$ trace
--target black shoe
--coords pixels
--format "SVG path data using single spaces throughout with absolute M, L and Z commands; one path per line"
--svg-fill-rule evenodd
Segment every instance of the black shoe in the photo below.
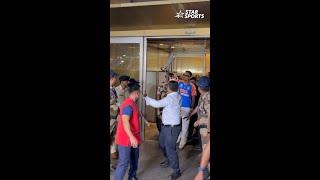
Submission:
M 168 164 L 168 161 L 164 161 L 159 164 Z
M 116 167 L 113 165 L 110 166 L 110 171 L 112 172 L 116 170 Z
M 175 173 L 171 174 L 168 178 L 170 180 L 178 179 L 181 175 L 181 173 Z
M 169 165 L 170 164 L 166 161 L 164 161 L 160 163 L 160 167 L 165 168 L 167 168 Z
M 162 168 L 166 168 L 170 165 L 167 163 L 163 164 L 160 164 L 160 167 Z
M 128 180 L 139 180 L 135 177 L 130 177 L 132 178 L 128 178 Z

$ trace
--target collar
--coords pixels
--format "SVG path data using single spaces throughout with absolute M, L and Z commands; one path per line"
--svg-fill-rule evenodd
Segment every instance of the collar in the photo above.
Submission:
M 167 93 L 167 97 L 169 95 L 175 95 L 179 93 L 175 92 L 172 92 L 168 94 Z

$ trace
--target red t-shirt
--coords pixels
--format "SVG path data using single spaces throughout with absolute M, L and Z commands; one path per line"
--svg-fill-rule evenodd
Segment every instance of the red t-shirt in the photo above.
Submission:
M 132 109 L 132 114 L 129 121 L 131 131 L 134 136 L 137 140 L 139 145 L 141 144 L 140 128 L 139 119 L 139 110 L 137 105 L 132 99 L 128 98 L 121 104 L 120 111 L 118 118 L 118 123 L 116 135 L 116 144 L 119 145 L 129 147 L 131 147 L 131 145 L 129 137 L 125 131 L 124 128 L 122 118 L 122 112 L 125 107 L 130 106 Z

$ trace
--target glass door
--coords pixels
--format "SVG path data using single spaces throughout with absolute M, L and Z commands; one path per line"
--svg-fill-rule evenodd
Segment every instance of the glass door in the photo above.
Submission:
M 143 92 L 143 83 L 142 79 L 143 75 L 143 37 L 111 37 L 110 40 L 110 69 L 114 71 L 120 75 L 126 75 L 131 77 L 140 82 L 141 88 L 141 92 Z M 141 135 L 144 139 L 144 121 L 140 119 L 141 129 Z M 143 113 L 142 97 L 139 102 L 139 108 Z M 120 83 L 117 82 L 116 86 Z

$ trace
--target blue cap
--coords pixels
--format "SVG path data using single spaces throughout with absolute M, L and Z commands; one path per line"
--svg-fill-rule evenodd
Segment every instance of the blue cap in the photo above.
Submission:
M 118 76 L 119 75 L 112 70 L 110 70 L 110 79 Z
M 203 89 L 208 89 L 210 86 L 210 81 L 209 77 L 205 76 L 203 76 L 199 78 L 198 82 L 198 86 Z

